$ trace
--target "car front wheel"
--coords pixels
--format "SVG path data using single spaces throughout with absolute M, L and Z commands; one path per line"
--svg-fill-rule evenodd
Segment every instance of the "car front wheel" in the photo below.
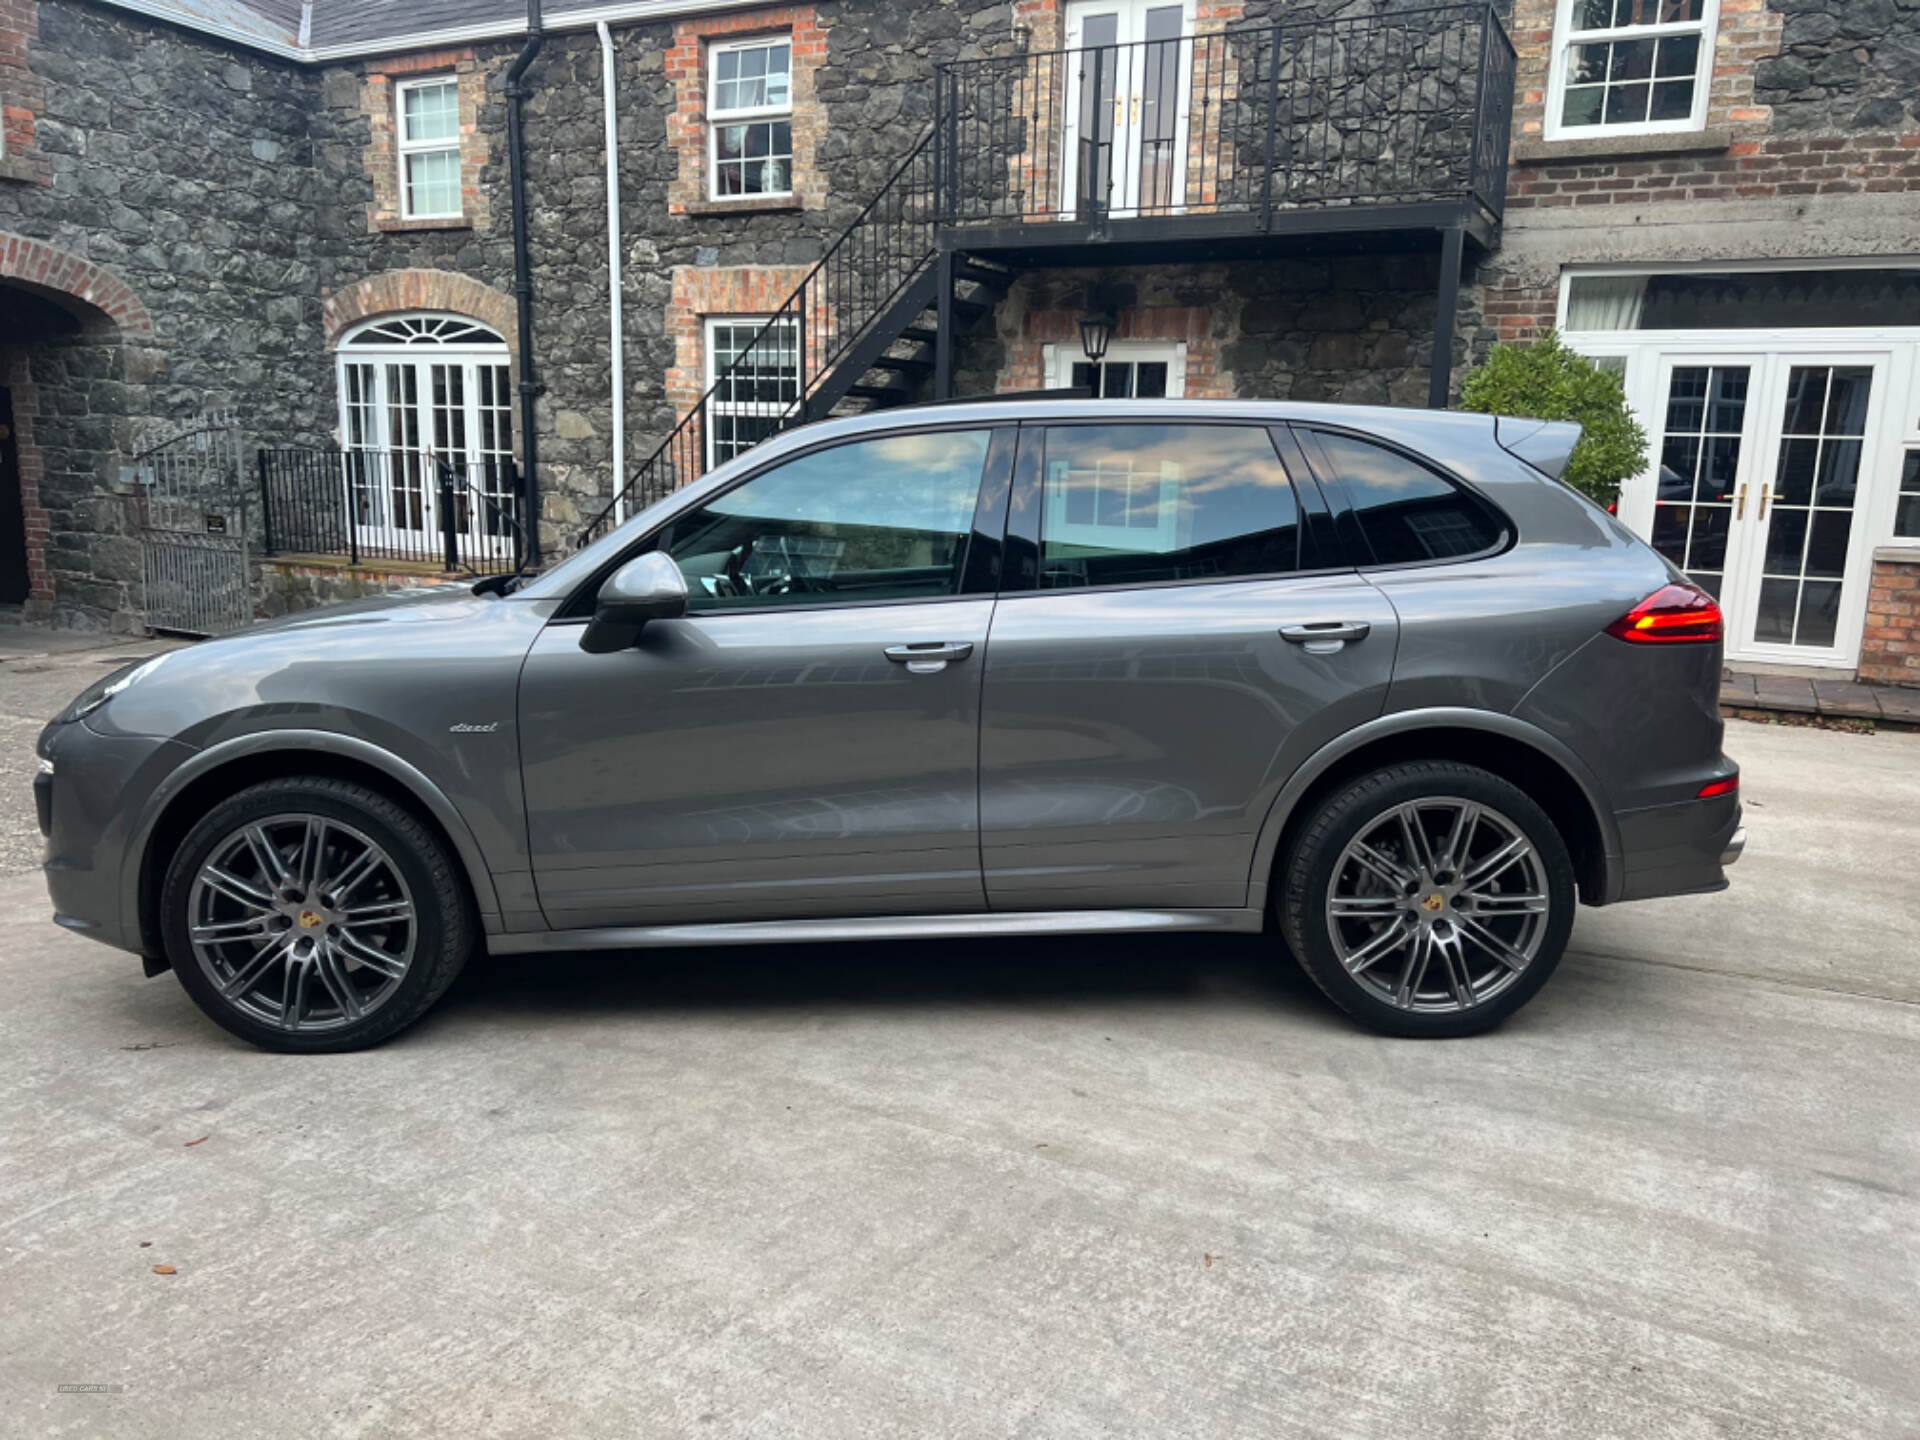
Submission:
M 1485 770 L 1447 760 L 1398 764 L 1356 778 L 1323 800 L 1283 859 L 1277 906 L 1284 938 L 1301 965 L 1326 994 L 1355 1018 L 1383 1033 L 1402 1036 L 1455 1037 L 1488 1030 L 1518 1009 L 1547 981 L 1566 947 L 1577 897 L 1568 847 L 1547 814 L 1517 786 Z
M 359 1049 L 387 1039 L 419 1018 L 453 982 L 475 941 L 470 905 L 445 844 L 420 819 L 381 793 L 359 784 L 319 777 L 299 777 L 251 786 L 218 805 L 191 830 L 169 866 L 161 898 L 167 954 L 186 991 L 211 1018 L 235 1034 L 267 1049 L 311 1053 Z

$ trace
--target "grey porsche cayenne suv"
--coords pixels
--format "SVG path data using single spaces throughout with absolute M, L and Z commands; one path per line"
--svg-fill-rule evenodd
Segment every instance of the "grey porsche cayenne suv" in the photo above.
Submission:
M 393 1036 L 433 1005 L 470 955 L 834 939 L 1164 931 L 1265 933 L 1358 1021 L 1390 1035 L 1455 1036 L 1492 1027 L 1541 989 L 1566 948 L 1576 906 L 1720 889 L 1745 837 L 1717 704 L 1722 622 L 1715 600 L 1556 477 L 1578 435 L 1572 427 L 1471 415 L 1288 404 L 1031 400 L 924 407 L 804 427 L 752 447 L 533 580 L 499 577 L 306 613 L 148 661 L 86 691 L 40 737 L 38 795 L 56 923 L 172 969 L 213 1020 L 260 1046 L 291 1051 L 349 1050 Z

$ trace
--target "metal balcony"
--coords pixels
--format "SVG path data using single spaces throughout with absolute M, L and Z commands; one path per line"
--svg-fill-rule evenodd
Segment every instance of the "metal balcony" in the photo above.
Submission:
M 1516 56 L 1504 27 L 1489 5 L 1473 4 L 1412 9 L 1353 19 L 1283 23 L 946 63 L 937 66 L 933 143 L 935 214 L 945 248 L 1018 252 L 1030 263 L 1073 263 L 1073 250 L 1102 243 L 1138 249 L 1139 256 L 1085 256 L 1087 264 L 1171 258 L 1166 242 L 1457 228 L 1483 248 L 1494 243 L 1503 205 Z

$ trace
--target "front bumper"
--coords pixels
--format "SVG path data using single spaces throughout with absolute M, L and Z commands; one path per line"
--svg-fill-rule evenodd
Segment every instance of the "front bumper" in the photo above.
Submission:
M 138 821 L 159 782 L 193 752 L 189 746 L 150 737 L 104 736 L 78 721 L 50 725 L 41 735 L 37 751 L 54 769 L 35 778 L 36 803 L 48 841 L 43 866 L 57 925 L 135 954 L 143 951 L 137 896 L 139 856 L 131 852 Z

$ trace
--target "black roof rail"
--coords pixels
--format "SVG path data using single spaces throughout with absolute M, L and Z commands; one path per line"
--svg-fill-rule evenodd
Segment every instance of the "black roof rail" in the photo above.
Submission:
M 1083 386 L 1007 392 L 983 395 L 955 396 L 944 399 L 916 402 L 912 408 L 924 408 L 934 406 L 1014 401 L 1074 400 L 1095 398 L 1090 387 Z

